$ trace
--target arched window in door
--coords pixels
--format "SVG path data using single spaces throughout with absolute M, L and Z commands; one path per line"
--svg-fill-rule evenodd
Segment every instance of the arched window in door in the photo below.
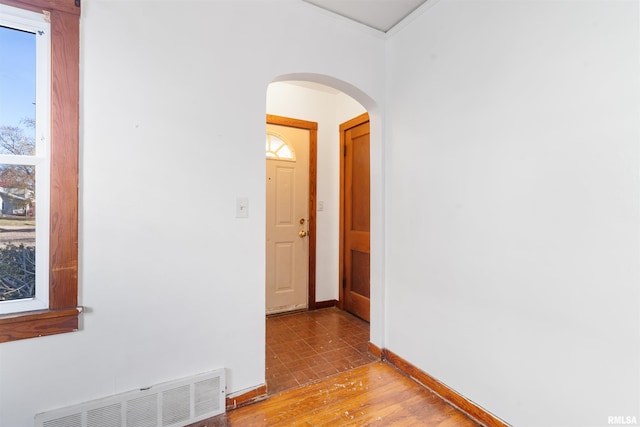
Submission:
M 273 133 L 267 133 L 266 138 L 266 157 L 268 158 L 282 160 L 295 160 L 295 153 L 292 147 L 281 137 Z

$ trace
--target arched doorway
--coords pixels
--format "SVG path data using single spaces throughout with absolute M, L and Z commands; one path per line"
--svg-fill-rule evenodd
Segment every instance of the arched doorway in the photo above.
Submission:
M 381 250 L 382 219 L 381 174 L 381 125 L 376 103 L 363 92 L 346 82 L 325 76 L 312 74 L 291 74 L 275 78 L 267 92 L 267 114 L 288 117 L 301 120 L 318 122 L 317 185 L 316 213 L 317 259 L 316 285 L 315 306 L 319 308 L 335 304 L 340 294 L 340 267 L 339 262 L 340 240 L 340 124 L 368 112 L 371 118 L 372 149 L 371 158 L 371 213 L 372 237 L 371 298 L 371 324 L 370 341 L 381 347 L 382 303 L 381 295 L 382 271 L 380 262 Z

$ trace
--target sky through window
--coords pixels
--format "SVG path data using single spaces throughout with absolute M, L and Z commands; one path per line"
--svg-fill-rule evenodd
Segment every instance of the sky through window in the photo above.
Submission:
M 36 80 L 35 76 L 36 64 L 36 34 L 0 26 L 0 126 L 19 126 L 25 128 L 25 132 L 31 132 L 35 137 L 35 129 L 21 125 L 21 121 L 25 119 L 35 119 Z

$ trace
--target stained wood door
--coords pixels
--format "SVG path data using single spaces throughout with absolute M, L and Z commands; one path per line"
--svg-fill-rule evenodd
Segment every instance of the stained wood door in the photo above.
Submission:
M 266 199 L 266 313 L 270 314 L 306 308 L 308 303 L 309 237 L 309 130 L 271 124 L 267 124 Z
M 341 179 L 342 195 L 342 234 L 341 238 L 342 248 L 342 283 L 341 302 L 344 309 L 368 321 L 370 320 L 370 164 L 369 119 L 366 113 L 341 125 L 340 129 L 343 154 Z

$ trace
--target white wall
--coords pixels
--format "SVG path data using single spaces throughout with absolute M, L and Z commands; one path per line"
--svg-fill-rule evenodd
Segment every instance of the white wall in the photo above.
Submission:
M 269 85 L 267 96 L 267 113 L 277 115 L 311 121 L 318 123 L 317 164 L 317 201 L 323 203 L 323 210 L 316 212 L 316 301 L 337 300 L 339 291 L 339 214 L 340 202 L 339 198 L 340 160 L 339 146 L 340 142 L 339 128 L 340 124 L 365 112 L 364 108 L 352 98 L 341 92 L 311 88 L 284 82 L 275 82 Z
M 386 347 L 515 426 L 607 426 L 608 416 L 640 416 L 639 287 L 640 186 L 639 175 L 639 13 L 637 1 L 441 1 L 431 6 L 388 40 L 387 110 L 387 291 Z
M 0 344 L 0 426 L 30 426 L 36 413 L 223 366 L 229 369 L 229 391 L 234 393 L 264 382 L 264 121 L 266 88 L 273 79 L 316 78 L 356 97 L 372 115 L 372 341 L 393 351 L 516 426 L 605 426 L 609 415 L 639 415 L 640 354 L 638 341 L 640 181 L 638 171 L 638 74 L 638 7 L 636 1 L 474 1 L 440 0 L 386 41 L 297 0 L 261 1 L 89 1 L 83 1 L 82 36 L 80 287 L 82 304 L 88 307 L 81 332 Z M 249 197 L 250 219 L 235 219 L 235 198 Z M 169 211 L 167 200 L 184 205 L 184 211 Z M 382 131 L 387 135 L 383 157 Z
M 314 73 L 332 76 L 345 87 L 377 104 L 383 95 L 383 39 L 328 15 L 301 1 L 112 1 L 90 0 L 83 2 L 82 20 L 80 270 L 81 304 L 87 307 L 81 332 L 2 344 L 0 348 L 0 426 L 30 426 L 36 413 L 221 367 L 228 368 L 228 392 L 235 393 L 264 383 L 264 120 L 266 87 L 276 77 L 291 73 Z M 249 197 L 249 219 L 235 219 L 235 198 Z

